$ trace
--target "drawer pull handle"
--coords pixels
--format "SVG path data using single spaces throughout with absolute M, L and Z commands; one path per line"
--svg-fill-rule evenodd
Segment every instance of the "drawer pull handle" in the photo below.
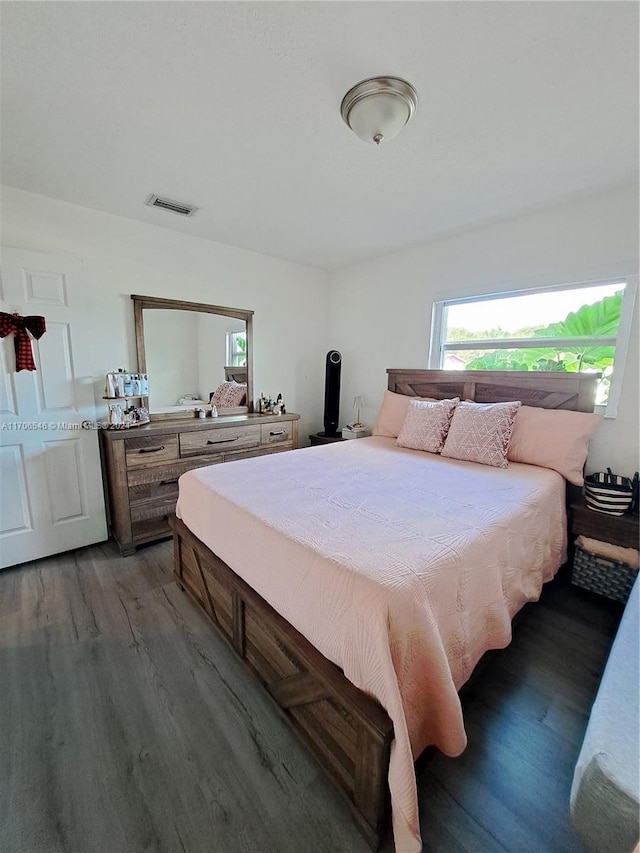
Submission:
M 270 432 L 270 436 L 278 436 L 283 435 L 285 434 L 285 430 L 280 430 L 276 431 L 272 431 Z
M 178 482 L 178 478 L 176 477 L 177 478 L 161 480 L 159 484 L 164 485 L 174 484 Z
M 140 453 L 152 453 L 159 452 L 165 449 L 165 446 L 161 445 L 160 446 L 148 448 L 141 448 L 137 451 Z
M 236 441 L 240 438 L 237 436 L 232 438 L 222 439 L 216 441 L 210 440 L 207 441 L 207 445 L 215 445 L 224 443 L 228 443 Z

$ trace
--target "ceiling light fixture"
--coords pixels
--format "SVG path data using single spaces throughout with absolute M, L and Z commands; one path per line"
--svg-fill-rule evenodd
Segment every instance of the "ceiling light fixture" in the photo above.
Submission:
M 361 140 L 377 145 L 396 136 L 408 122 L 417 108 L 417 92 L 411 84 L 399 78 L 386 76 L 363 80 L 347 92 L 342 101 L 341 114 L 344 121 Z

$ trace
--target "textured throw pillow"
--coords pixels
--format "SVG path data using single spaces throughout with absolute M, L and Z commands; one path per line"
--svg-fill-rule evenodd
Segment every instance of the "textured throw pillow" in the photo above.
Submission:
M 218 408 L 232 408 L 240 406 L 246 402 L 247 383 L 238 383 L 234 380 L 221 382 L 216 390 L 211 397 L 210 403 Z
M 397 438 L 404 422 L 411 399 L 423 399 L 430 402 L 437 402 L 431 398 L 412 398 L 408 396 L 392 392 L 387 390 L 384 393 L 383 401 L 372 431 L 372 435 Z
M 444 445 L 456 405 L 460 398 L 455 398 L 436 402 L 420 400 L 411 400 L 409 404 L 404 422 L 401 428 L 396 442 L 397 446 L 435 453 L 440 453 Z
M 583 470 L 588 452 L 590 438 L 603 418 L 597 414 L 522 406 L 515 419 L 507 456 L 510 461 L 536 465 L 557 471 L 571 483 L 578 486 L 584 485 Z
M 520 401 L 512 402 L 485 404 L 462 402 L 456 406 L 447 438 L 441 456 L 503 468 L 508 466 L 507 453 L 514 421 L 521 405 Z

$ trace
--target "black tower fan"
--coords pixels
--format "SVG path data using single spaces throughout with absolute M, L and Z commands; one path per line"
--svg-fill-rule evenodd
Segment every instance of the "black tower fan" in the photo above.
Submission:
M 341 366 L 342 358 L 341 353 L 335 350 L 327 352 L 326 361 L 325 385 L 324 426 L 324 435 L 328 437 L 334 437 L 338 435 L 340 388 Z

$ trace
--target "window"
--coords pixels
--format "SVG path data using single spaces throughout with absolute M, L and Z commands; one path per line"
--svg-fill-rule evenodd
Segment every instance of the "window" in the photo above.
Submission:
M 609 417 L 615 417 L 630 329 L 637 279 L 628 278 L 460 298 L 434 301 L 430 359 L 431 367 L 459 370 L 551 370 L 575 372 L 599 372 L 602 377 L 597 388 L 596 407 Z
M 242 330 L 240 331 L 228 331 L 226 334 L 227 356 L 227 366 L 237 367 L 240 366 L 246 366 L 246 331 Z

